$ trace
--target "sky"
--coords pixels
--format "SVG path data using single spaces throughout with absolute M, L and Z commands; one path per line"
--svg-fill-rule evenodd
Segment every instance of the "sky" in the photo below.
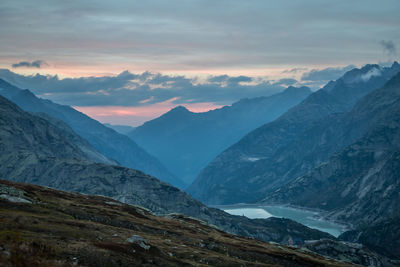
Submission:
M 291 85 L 299 86 L 306 85 L 315 90 L 330 80 L 338 79 L 346 70 L 369 63 L 391 62 L 399 59 L 400 33 L 400 0 L 345 0 L 298 0 L 250 0 L 246 1 L 230 0 L 107 1 L 103 0 L 91 1 L 43 1 L 1 0 L 0 5 L 0 77 L 32 91 L 39 96 L 59 103 L 71 105 L 103 122 L 136 125 L 160 115 L 175 105 L 183 105 L 194 111 L 204 111 L 226 105 L 245 97 L 265 96 L 278 92 Z

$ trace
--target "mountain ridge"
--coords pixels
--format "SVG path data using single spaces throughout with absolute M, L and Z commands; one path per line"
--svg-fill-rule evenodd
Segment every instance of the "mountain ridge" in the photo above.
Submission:
M 260 97 L 248 99 L 242 99 L 228 106 L 205 112 L 195 113 L 182 106 L 177 106 L 159 117 L 147 122 L 136 128 L 128 135 L 140 145 L 155 156 L 177 176 L 190 184 L 199 171 L 219 153 L 253 129 L 275 118 L 292 106 L 299 102 L 311 93 L 310 89 L 306 87 L 290 87 L 282 92 L 268 97 Z

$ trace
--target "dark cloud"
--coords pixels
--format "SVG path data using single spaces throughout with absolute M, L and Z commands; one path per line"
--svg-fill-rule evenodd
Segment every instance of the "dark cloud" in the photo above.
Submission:
M 50 99 L 63 104 L 78 106 L 98 106 L 105 105 L 136 106 L 153 104 L 173 99 L 175 104 L 210 102 L 221 104 L 229 104 L 242 98 L 249 97 L 267 96 L 285 89 L 285 85 L 296 81 L 291 79 L 285 79 L 276 83 L 260 80 L 254 82 L 252 78 L 247 76 L 213 76 L 199 83 L 198 79 L 181 76 L 164 75 L 157 73 L 145 72 L 141 74 L 135 74 L 125 71 L 116 76 L 69 78 L 61 79 L 57 76 L 43 75 L 38 74 L 30 76 L 25 76 L 3 69 L 0 73 L 0 77 L 22 88 L 27 88 L 41 97 Z
M 397 53 L 396 48 L 396 47 L 393 41 L 389 40 L 388 41 L 384 40 L 381 40 L 380 43 L 383 49 L 384 53 L 391 57 L 392 56 L 396 56 Z
M 302 81 L 314 81 L 318 82 L 320 81 L 324 82 L 326 81 L 335 80 L 342 76 L 344 73 L 356 67 L 353 65 L 348 65 L 348 66 L 341 68 L 331 68 L 333 67 L 322 69 L 323 70 L 313 69 L 312 70 L 303 74 L 301 78 Z
M 15 68 L 23 67 L 30 68 L 40 68 L 45 65 L 49 65 L 47 63 L 41 60 L 37 60 L 35 61 L 30 62 L 26 61 L 22 61 L 18 63 L 12 64 L 12 67 Z

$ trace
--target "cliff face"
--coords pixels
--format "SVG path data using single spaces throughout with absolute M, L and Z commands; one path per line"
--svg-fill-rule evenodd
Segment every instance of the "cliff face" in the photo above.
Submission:
M 368 65 L 360 69 L 354 69 L 335 82 L 331 82 L 324 88 L 312 94 L 299 104 L 291 109 L 273 122 L 266 124 L 250 133 L 237 143 L 226 150 L 221 154 L 203 170 L 189 189 L 189 193 L 206 203 L 223 204 L 260 201 L 266 195 L 311 170 L 348 145 L 356 141 L 368 129 L 368 124 L 360 124 L 349 133 L 345 131 L 337 133 L 336 125 L 342 120 L 340 113 L 346 113 L 351 110 L 357 101 L 369 93 L 381 87 L 400 70 L 400 66 L 396 63 L 390 68 L 381 68 L 376 65 Z M 371 72 L 375 73 L 380 72 L 379 76 L 370 76 Z M 368 118 L 363 117 L 363 122 L 366 122 Z

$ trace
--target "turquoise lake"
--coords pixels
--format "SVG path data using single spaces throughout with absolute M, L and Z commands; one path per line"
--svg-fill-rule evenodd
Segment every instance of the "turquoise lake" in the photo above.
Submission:
M 251 206 L 236 205 L 230 206 L 217 207 L 233 215 L 245 216 L 252 219 L 257 218 L 266 218 L 273 217 L 288 218 L 307 226 L 311 228 L 317 229 L 328 233 L 336 237 L 337 237 L 346 230 L 345 226 L 321 219 L 318 212 L 306 210 L 283 206 Z

